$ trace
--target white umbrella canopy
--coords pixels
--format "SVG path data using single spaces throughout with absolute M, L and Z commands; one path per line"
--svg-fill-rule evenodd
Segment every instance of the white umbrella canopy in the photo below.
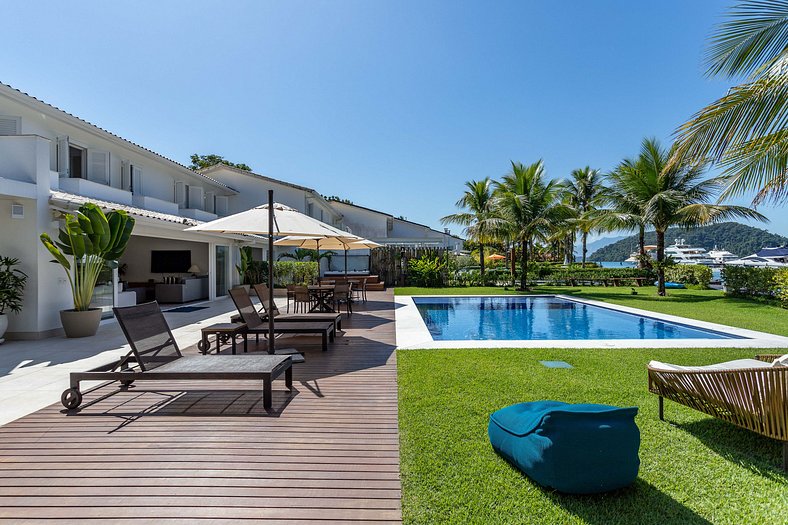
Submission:
M 274 213 L 273 228 L 269 228 L 269 205 L 265 204 L 245 211 L 188 228 L 187 231 L 198 231 L 216 233 L 222 233 L 243 234 L 285 236 L 293 235 L 325 237 L 333 236 L 352 237 L 360 238 L 302 213 L 288 206 L 278 203 L 273 203 L 273 209 Z
M 274 236 L 282 236 L 295 235 L 325 237 L 336 236 L 353 236 L 348 233 L 302 213 L 293 208 L 274 202 L 273 190 L 268 190 L 268 203 L 248 210 L 189 228 L 185 231 L 190 231 L 210 233 L 224 233 L 268 236 L 268 283 L 269 295 L 268 300 L 270 305 L 274 305 L 273 288 L 273 266 Z M 274 315 L 268 315 L 268 353 L 275 354 Z
M 347 253 L 349 250 L 374 249 L 383 245 L 370 240 L 355 236 L 318 237 L 314 236 L 288 236 L 274 242 L 275 245 L 314 249 L 317 250 L 323 249 L 328 250 L 339 249 L 344 250 L 345 275 L 347 273 Z
M 300 248 L 319 249 L 332 250 L 336 249 L 347 250 L 370 249 L 382 246 L 382 245 L 370 240 L 355 236 L 346 233 L 346 236 L 325 237 L 311 236 L 287 236 L 274 242 L 276 246 L 290 246 Z

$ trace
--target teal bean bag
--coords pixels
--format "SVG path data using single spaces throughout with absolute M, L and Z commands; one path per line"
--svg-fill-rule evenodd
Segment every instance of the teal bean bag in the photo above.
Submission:
M 570 494 L 590 494 L 611 491 L 628 486 L 636 479 L 640 463 L 638 455 L 641 434 L 634 420 L 638 407 L 623 408 L 594 404 L 571 404 L 555 401 L 536 401 L 508 406 L 493 413 L 490 417 L 488 435 L 494 450 L 540 485 Z

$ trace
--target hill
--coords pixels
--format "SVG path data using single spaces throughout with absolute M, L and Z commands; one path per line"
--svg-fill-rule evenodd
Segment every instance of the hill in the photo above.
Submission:
M 709 250 L 716 246 L 721 249 L 725 249 L 739 256 L 749 255 L 766 246 L 781 246 L 788 243 L 788 238 L 757 228 L 733 222 L 728 222 L 691 229 L 671 228 L 667 230 L 665 238 L 666 246 L 674 243 L 675 238 L 684 239 L 690 246 L 701 247 Z M 589 257 L 589 261 L 624 261 L 637 247 L 637 235 L 632 235 L 595 251 Z M 656 235 L 654 231 L 645 233 L 646 244 L 656 244 Z

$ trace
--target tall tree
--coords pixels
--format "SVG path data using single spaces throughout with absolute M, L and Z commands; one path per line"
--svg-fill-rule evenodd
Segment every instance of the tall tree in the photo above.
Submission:
M 456 202 L 456 206 L 464 211 L 446 216 L 441 219 L 442 224 L 449 224 L 454 223 L 464 226 L 464 232 L 467 237 L 479 245 L 479 257 L 481 278 L 484 283 L 485 264 L 484 253 L 485 244 L 493 241 L 501 222 L 496 214 L 493 206 L 492 185 L 491 178 L 487 177 L 481 180 L 470 180 L 465 183 L 466 190 L 460 199 Z
M 518 243 L 521 251 L 520 264 L 521 275 L 520 280 L 520 290 L 527 290 L 527 277 L 529 254 L 534 242 L 546 240 L 557 226 L 562 224 L 572 215 L 572 209 L 560 201 L 561 184 L 554 180 L 546 181 L 543 162 L 540 160 L 527 166 L 517 162 L 511 162 L 512 170 L 495 184 L 495 201 L 510 237 Z
M 765 216 L 747 207 L 708 203 L 718 194 L 723 182 L 718 178 L 704 178 L 706 165 L 702 163 L 670 162 L 675 150 L 675 146 L 669 150 L 663 148 L 656 139 L 644 139 L 633 176 L 627 177 L 623 191 L 642 204 L 644 222 L 655 228 L 657 240 L 658 295 L 665 295 L 664 265 L 665 261 L 665 231 L 672 226 L 694 227 L 737 218 L 743 218 L 767 221 Z
M 187 167 L 195 171 L 213 166 L 219 164 L 221 164 L 248 171 L 251 171 L 251 167 L 243 163 L 233 163 L 223 158 L 222 156 L 213 154 L 205 155 L 194 154 L 190 156 L 191 164 Z
M 718 26 L 711 38 L 706 57 L 709 76 L 721 76 L 731 78 L 746 78 L 743 83 L 729 90 L 727 94 L 698 112 L 678 130 L 678 138 L 673 163 L 695 162 L 708 158 L 721 165 L 727 186 L 722 196 L 731 196 L 756 190 L 755 204 L 771 199 L 776 202 L 784 202 L 788 197 L 788 3 L 784 0 L 750 0 L 740 2 L 731 9 L 727 20 Z
M 595 212 L 602 201 L 602 197 L 605 189 L 603 185 L 603 177 L 598 170 L 587 167 L 573 170 L 569 178 L 562 183 L 565 202 L 575 210 L 576 216 L 573 221 L 576 229 L 580 231 L 582 246 L 582 263 L 585 267 L 587 256 L 587 240 L 589 233 L 593 230 L 596 223 L 595 219 Z
M 642 175 L 637 160 L 625 159 L 608 175 L 606 190 L 603 195 L 602 201 L 607 207 L 601 209 L 599 224 L 600 228 L 608 231 L 627 230 L 636 230 L 638 234 L 638 247 L 639 259 L 638 266 L 642 268 L 646 257 L 645 238 L 646 221 L 644 216 L 646 200 L 641 199 L 640 192 L 631 191 L 631 188 L 638 188 Z

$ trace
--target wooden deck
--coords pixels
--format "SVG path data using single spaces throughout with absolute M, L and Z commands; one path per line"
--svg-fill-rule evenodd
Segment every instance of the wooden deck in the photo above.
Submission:
M 129 523 L 218 523 L 250 520 L 271 523 L 341 523 L 356 522 L 397 523 L 401 519 L 394 319 L 392 292 L 375 292 L 343 322 L 344 334 L 325 352 L 321 352 L 319 338 L 281 338 L 277 344 L 307 349 L 307 362 L 294 367 L 295 394 L 289 396 L 282 380 L 274 382 L 274 407 L 269 413 L 262 408 L 261 390 L 256 382 L 142 382 L 125 393 L 112 386 L 88 395 L 80 412 L 68 415 L 58 403 L 0 428 L 0 520 L 16 523 L 56 521 Z

